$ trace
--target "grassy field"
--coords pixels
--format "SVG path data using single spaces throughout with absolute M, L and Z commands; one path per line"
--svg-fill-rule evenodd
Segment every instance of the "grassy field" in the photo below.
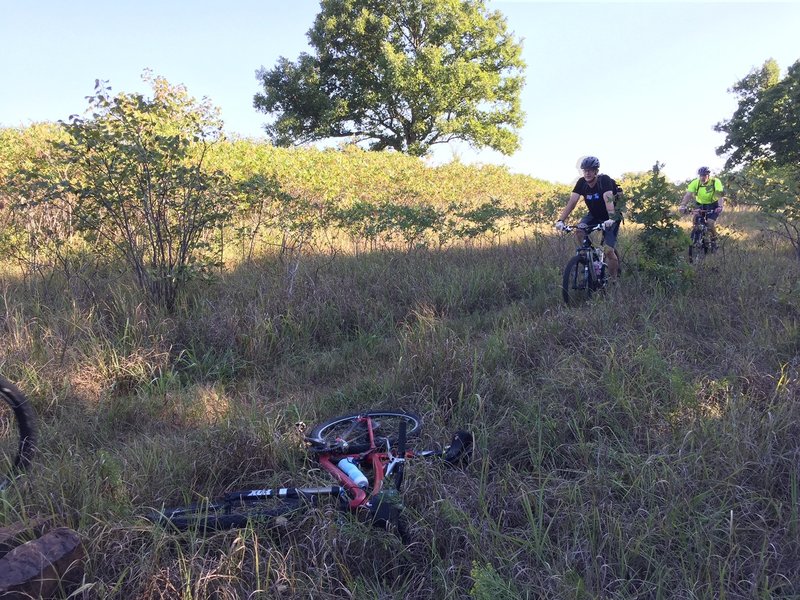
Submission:
M 30 396 L 41 419 L 41 445 L 34 469 L 0 498 L 0 525 L 34 515 L 55 515 L 81 532 L 88 554 L 86 583 L 78 598 L 408 598 L 500 600 L 522 598 L 800 598 L 800 540 L 798 514 L 800 444 L 800 265 L 788 249 L 758 233 L 749 214 L 730 213 L 723 251 L 689 270 L 683 284 L 666 287 L 637 274 L 633 227 L 622 228 L 623 282 L 583 307 L 566 308 L 560 299 L 560 271 L 574 250 L 571 239 L 536 234 L 499 245 L 448 250 L 306 257 L 288 294 L 286 268 L 274 257 L 236 266 L 211 283 L 198 284 L 176 315 L 156 315 L 110 274 L 67 287 L 56 277 L 3 277 L 0 368 Z M 364 408 L 412 409 L 426 418 L 422 441 L 445 441 L 454 429 L 469 427 L 477 441 L 472 463 L 460 470 L 433 464 L 411 464 L 404 494 L 412 543 L 404 547 L 396 537 L 324 506 L 272 529 L 255 528 L 203 537 L 166 533 L 140 517 L 151 507 L 183 502 L 197 494 L 212 496 L 246 485 L 329 484 L 329 480 L 305 454 L 296 426 Z

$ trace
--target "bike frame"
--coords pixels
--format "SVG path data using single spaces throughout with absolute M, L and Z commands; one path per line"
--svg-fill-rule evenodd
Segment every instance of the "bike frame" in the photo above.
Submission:
M 387 479 L 391 476 L 398 493 L 401 487 L 404 463 L 408 458 L 439 457 L 452 465 L 471 453 L 472 435 L 461 430 L 454 434 L 450 445 L 441 450 L 407 450 L 405 446 L 407 431 L 407 421 L 400 421 L 395 448 L 389 438 L 376 433 L 378 424 L 368 412 L 362 416 L 352 416 L 354 424 L 363 424 L 368 436 L 356 447 L 350 447 L 346 439 L 339 438 L 320 445 L 319 440 L 308 439 L 320 465 L 339 485 L 316 487 L 251 489 L 229 492 L 216 501 L 204 499 L 199 503 L 153 511 L 147 518 L 155 522 L 170 523 L 179 529 L 191 527 L 195 523 L 199 528 L 222 529 L 243 526 L 252 519 L 256 521 L 276 518 L 301 508 L 301 501 L 314 506 L 320 497 L 334 496 L 337 500 L 339 510 L 366 511 L 372 514 L 372 524 L 384 527 L 395 526 L 402 540 L 405 535 L 400 518 L 403 503 L 386 492 Z M 336 463 L 346 458 L 358 459 L 365 472 L 372 476 L 372 486 L 368 491 L 359 487 Z M 255 507 L 250 514 L 250 507 Z
M 704 209 L 696 207 L 692 209 L 693 221 L 692 228 L 690 236 L 691 240 L 689 251 L 691 262 L 692 258 L 692 248 L 701 248 L 704 254 L 715 252 L 715 246 L 709 238 L 708 215 L 713 213 L 713 210 Z
M 714 211 L 703 209 L 695 208 L 697 209 L 693 209 L 693 230 L 700 231 L 705 235 L 708 229 L 707 216 Z
M 384 480 L 394 469 L 396 465 L 414 456 L 413 452 L 406 450 L 406 456 L 401 458 L 394 455 L 390 448 L 385 452 L 378 451 L 375 441 L 372 419 L 368 417 L 363 417 L 358 420 L 366 424 L 368 433 L 370 447 L 367 451 L 354 454 L 326 452 L 320 453 L 318 459 L 322 468 L 340 482 L 350 497 L 349 508 L 354 509 L 367 503 L 369 495 L 361 488 L 345 473 L 333 463 L 346 458 L 353 458 L 362 463 L 366 459 L 372 470 L 374 477 L 371 496 L 375 495 L 382 489 Z
M 433 450 L 420 451 L 406 450 L 401 458 L 390 446 L 386 451 L 379 450 L 375 440 L 372 419 L 368 417 L 360 417 L 359 421 L 366 424 L 369 438 L 369 448 L 365 451 L 357 453 L 326 451 L 318 452 L 318 461 L 321 467 L 341 485 L 312 488 L 283 488 L 251 490 L 226 494 L 223 498 L 227 501 L 263 498 L 299 498 L 310 499 L 321 496 L 341 496 L 345 493 L 349 499 L 347 505 L 350 510 L 355 510 L 366 505 L 382 491 L 386 479 L 408 459 L 435 455 Z M 352 458 L 362 463 L 366 462 L 373 475 L 373 481 L 370 493 L 361 488 L 343 471 L 335 464 L 345 458 Z
M 599 248 L 593 245 L 590 234 L 596 231 L 604 231 L 602 224 L 598 224 L 592 228 L 583 230 L 584 235 L 582 245 L 576 249 L 576 255 L 585 257 L 586 267 L 590 271 L 588 279 L 591 282 L 597 282 L 599 279 L 593 270 L 593 264 L 595 260 L 599 260 L 605 264 L 604 257 L 601 257 L 598 252 Z M 572 232 L 576 227 L 570 226 L 566 226 L 564 232 Z

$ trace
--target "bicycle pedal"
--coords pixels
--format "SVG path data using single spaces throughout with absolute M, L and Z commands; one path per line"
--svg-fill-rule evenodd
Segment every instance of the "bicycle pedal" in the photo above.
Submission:
M 446 450 L 444 456 L 445 463 L 454 464 L 471 454 L 473 439 L 472 434 L 466 431 L 460 430 L 454 434 L 450 445 Z

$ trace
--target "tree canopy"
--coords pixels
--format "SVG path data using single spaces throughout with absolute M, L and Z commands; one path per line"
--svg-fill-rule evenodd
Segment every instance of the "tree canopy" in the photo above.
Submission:
M 752 71 L 735 85 L 730 91 L 738 96 L 739 106 L 730 119 L 717 124 L 714 129 L 727 135 L 723 145 L 717 150 L 718 154 L 730 153 L 726 166 L 731 168 L 761 161 L 780 166 L 800 164 L 800 61 L 795 62 L 788 70 L 787 75 L 781 80 L 778 64 L 770 58 L 760 68 Z
M 281 57 L 273 70 L 260 69 L 257 74 L 264 91 L 255 95 L 254 107 L 275 117 L 265 128 L 275 143 L 281 145 L 333 138 L 349 138 L 374 150 L 390 148 L 417 156 L 425 155 L 433 145 L 461 139 L 476 147 L 489 147 L 510 155 L 520 145 L 516 131 L 523 121 L 519 95 L 524 82 L 521 43 L 515 40 L 500 12 L 487 10 L 484 0 L 397 0 L 391 3 L 373 0 L 321 0 L 321 9 L 308 36 L 315 54 L 302 53 L 295 63 Z
M 725 143 L 716 151 L 720 154 L 730 153 L 726 164 L 727 168 L 741 167 L 730 177 L 738 202 L 758 206 L 771 222 L 768 229 L 791 243 L 800 260 L 800 181 L 797 172 L 800 162 L 800 60 L 789 67 L 785 78 L 780 78 L 780 71 L 776 62 L 770 58 L 758 69 L 752 71 L 730 90 L 739 97 L 739 105 L 732 118 L 716 125 L 715 130 L 726 133 Z

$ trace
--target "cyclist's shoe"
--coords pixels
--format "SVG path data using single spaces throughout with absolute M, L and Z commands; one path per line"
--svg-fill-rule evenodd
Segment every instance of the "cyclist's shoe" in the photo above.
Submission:
M 454 433 L 450 446 L 446 448 L 443 457 L 446 463 L 453 465 L 470 459 L 471 455 L 473 442 L 473 438 L 472 434 L 466 431 L 460 430 Z

